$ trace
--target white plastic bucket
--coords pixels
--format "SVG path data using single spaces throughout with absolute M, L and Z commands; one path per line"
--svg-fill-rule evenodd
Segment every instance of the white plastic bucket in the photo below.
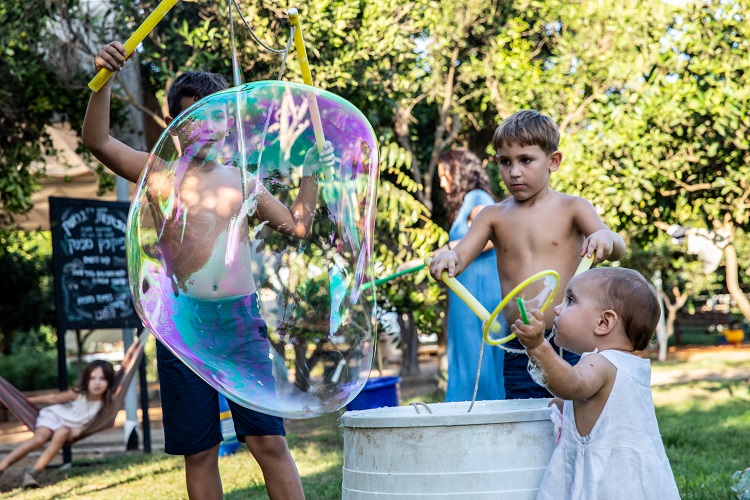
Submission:
M 427 498 L 431 500 L 461 498 L 484 499 L 534 499 L 555 445 L 554 427 L 550 418 L 549 399 L 518 400 L 477 402 L 468 414 L 469 402 L 429 404 L 431 415 L 423 405 L 392 407 L 346 412 L 340 419 L 344 437 L 344 456 L 342 498 L 348 500 L 396 498 Z

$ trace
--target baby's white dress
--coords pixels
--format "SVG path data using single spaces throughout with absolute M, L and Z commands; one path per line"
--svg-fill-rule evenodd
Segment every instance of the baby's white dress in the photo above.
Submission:
M 558 500 L 562 499 L 589 500 L 619 499 L 628 500 L 652 499 L 667 500 L 680 498 L 669 462 L 660 435 L 655 413 L 650 385 L 651 368 L 649 360 L 625 352 L 606 350 L 600 353 L 617 367 L 617 374 L 611 393 L 600 416 L 588 436 L 581 437 L 576 429 L 573 401 L 564 401 L 562 435 L 543 477 L 537 499 Z

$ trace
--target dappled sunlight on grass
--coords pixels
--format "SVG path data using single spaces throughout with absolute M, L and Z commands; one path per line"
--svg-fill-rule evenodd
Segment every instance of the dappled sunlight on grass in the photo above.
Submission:
M 735 500 L 730 488 L 732 473 L 750 466 L 746 442 L 750 432 L 750 385 L 747 380 L 720 378 L 714 381 L 701 381 L 655 386 L 652 390 L 662 436 L 683 500 Z M 71 469 L 64 471 L 50 471 L 45 482 L 50 484 L 40 490 L 8 492 L 3 498 L 25 499 L 59 499 L 75 497 L 98 500 L 110 500 L 118 498 L 143 500 L 186 499 L 183 458 L 156 453 L 149 456 L 130 454 L 88 462 L 81 460 Z M 287 421 L 287 440 L 300 473 L 307 498 L 318 500 L 337 500 L 341 498 L 343 455 L 343 436 L 337 422 L 343 411 L 313 419 Z M 267 499 L 262 471 L 244 446 L 237 454 L 219 459 L 225 497 L 230 500 Z M 673 370 L 684 379 L 694 376 L 715 375 L 750 368 L 750 364 L 738 359 L 743 353 L 728 350 L 729 355 L 723 361 L 710 354 L 700 353 L 695 357 L 662 364 L 653 362 L 654 370 Z M 419 381 L 409 386 L 409 396 L 401 400 L 402 406 L 418 400 L 429 404 L 442 401 L 443 397 L 436 389 L 436 382 Z

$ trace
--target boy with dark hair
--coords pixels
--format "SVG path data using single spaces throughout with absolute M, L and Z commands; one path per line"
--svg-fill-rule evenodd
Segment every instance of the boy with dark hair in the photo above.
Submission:
M 559 132 L 554 121 L 535 110 L 519 111 L 503 121 L 494 134 L 493 140 L 502 179 L 511 196 L 497 204 L 486 206 L 474 219 L 468 232 L 452 250 L 436 255 L 430 267 L 430 273 L 438 280 L 445 270 L 451 277 L 459 275 L 482 251 L 490 241 L 496 250 L 498 272 L 503 293 L 507 294 L 527 278 L 543 270 L 553 269 L 560 274 L 560 288 L 552 304 L 560 304 L 565 286 L 574 274 L 583 256 L 588 255 L 597 263 L 607 259 L 617 260 L 625 253 L 625 244 L 620 236 L 607 228 L 590 202 L 583 198 L 559 193 L 549 186 L 550 174 L 558 170 L 563 154 L 558 150 Z M 503 370 L 506 398 L 513 399 L 549 397 L 549 392 L 533 380 L 527 370 L 528 355 L 506 353 Z M 554 314 L 552 306 L 545 311 L 546 328 L 551 329 Z M 579 356 L 572 353 L 564 353 L 565 359 L 575 364 Z M 505 343 L 509 348 L 522 349 L 518 339 Z
M 254 300 L 255 284 L 250 266 L 246 265 L 251 253 L 250 242 L 246 233 L 235 243 L 241 249 L 230 254 L 238 257 L 233 261 L 224 260 L 230 251 L 225 235 L 229 233 L 232 216 L 247 208 L 242 196 L 239 169 L 222 163 L 220 152 L 234 120 L 220 104 L 209 116 L 195 119 L 195 137 L 177 139 L 185 142 L 177 167 L 182 169 L 178 197 L 188 203 L 192 200 L 190 215 L 179 225 L 166 228 L 160 240 L 163 259 L 176 297 L 200 301 L 239 297 L 237 306 L 247 310 L 247 315 L 259 318 Z M 165 452 L 184 456 L 187 488 L 190 499 L 222 499 L 222 487 L 218 464 L 219 447 L 221 440 L 218 393 L 157 340 L 157 356 L 165 430 Z M 288 448 L 282 419 L 245 408 L 229 401 L 238 439 L 244 440 L 262 470 L 270 499 L 304 498 L 300 477 Z M 300 238 L 309 234 L 317 201 L 318 185 L 314 167 L 333 162 L 333 151 L 329 142 L 322 153 L 313 147 L 307 152 L 299 193 L 291 207 L 284 205 L 260 185 L 254 215 L 279 232 Z M 84 121 L 82 136 L 84 145 L 106 166 L 115 173 L 135 183 L 149 160 L 149 153 L 135 150 L 109 135 L 111 80 L 99 91 L 92 94 Z M 168 91 L 169 116 L 164 119 L 168 125 L 179 114 L 202 98 L 227 88 L 227 82 L 218 75 L 205 72 L 189 72 L 179 76 Z M 127 53 L 119 42 L 113 42 L 100 49 L 95 60 L 96 69 L 121 70 Z M 203 222 L 212 230 L 193 229 L 190 224 Z M 170 245 L 171 232 L 179 231 L 178 243 Z M 255 329 L 265 328 L 263 320 L 256 320 Z M 164 212 L 163 217 L 174 219 L 173 214 Z

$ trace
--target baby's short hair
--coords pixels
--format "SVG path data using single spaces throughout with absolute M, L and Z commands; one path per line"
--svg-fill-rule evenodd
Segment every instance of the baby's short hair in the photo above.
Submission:
M 225 78 L 220 75 L 213 73 L 201 71 L 186 72 L 177 77 L 168 92 L 167 97 L 168 108 L 170 115 L 174 118 L 183 111 L 181 101 L 184 98 L 192 98 L 199 100 L 209 95 L 228 88 L 228 84 Z
M 560 134 L 557 126 L 551 118 L 535 110 L 523 110 L 515 113 L 501 122 L 495 131 L 492 141 L 494 147 L 497 152 L 505 144 L 517 144 L 521 146 L 538 146 L 547 154 L 551 154 L 558 150 Z
M 634 270 L 620 267 L 590 269 L 586 274 L 591 273 L 598 282 L 601 292 L 598 299 L 601 306 L 606 309 L 611 309 L 617 313 L 624 326 L 625 333 L 632 343 L 635 351 L 644 350 L 651 340 L 656 329 L 661 313 L 659 302 L 654 288 L 640 273 Z

